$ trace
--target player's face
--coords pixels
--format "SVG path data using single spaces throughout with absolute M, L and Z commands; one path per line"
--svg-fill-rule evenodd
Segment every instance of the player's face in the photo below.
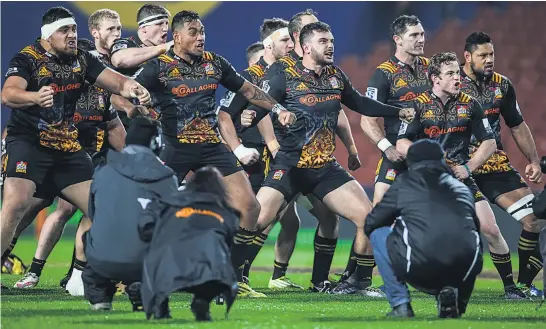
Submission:
M 459 93 L 460 85 L 460 69 L 458 61 L 442 64 L 441 68 L 441 72 L 439 76 L 435 79 L 435 83 L 437 83 L 443 92 L 450 95 L 456 95 Z
M 77 53 L 77 25 L 68 25 L 60 28 L 50 36 L 48 40 L 54 52 L 59 56 L 75 56 Z
M 169 29 L 169 24 L 168 20 L 164 20 L 156 24 L 143 27 L 143 30 L 146 36 L 146 40 L 147 40 L 153 45 L 158 45 L 166 43 Z
M 205 43 L 205 30 L 203 24 L 199 19 L 194 21 L 184 23 L 183 27 L 178 29 L 173 34 L 175 43 L 180 45 L 183 50 L 187 53 L 194 56 L 199 56 L 203 55 Z
M 333 63 L 334 59 L 334 40 L 333 36 L 331 32 L 314 32 L 314 33 L 309 43 L 304 45 L 305 47 L 304 52 L 310 53 L 312 59 L 319 65 L 328 65 Z
M 418 24 L 414 26 L 407 26 L 407 30 L 401 37 L 398 42 L 399 46 L 407 53 L 414 56 L 420 56 L 424 54 L 425 37 L 425 33 L 423 28 L 421 24 Z
M 494 67 L 494 59 L 495 61 L 494 52 L 494 46 L 490 43 L 479 45 L 471 55 L 470 60 L 470 64 L 473 71 L 478 75 L 484 76 L 488 78 L 493 75 Z
M 264 50 L 261 50 L 257 52 L 252 56 L 251 56 L 248 64 L 251 66 L 257 63 L 264 54 Z
M 106 49 L 110 49 L 114 42 L 114 41 L 118 40 L 121 36 L 122 25 L 121 24 L 119 19 L 106 19 L 102 20 L 99 24 L 99 30 L 93 30 L 92 33 L 96 41 L 98 39 L 101 48 Z
M 276 60 L 277 60 L 285 56 L 294 48 L 294 44 L 290 37 L 289 36 L 285 36 L 275 41 L 272 46 L 273 54 Z

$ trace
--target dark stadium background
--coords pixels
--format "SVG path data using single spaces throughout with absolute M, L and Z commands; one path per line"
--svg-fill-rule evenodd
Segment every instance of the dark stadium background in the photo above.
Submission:
M 336 61 L 351 77 L 354 85 L 360 90 L 365 90 L 368 79 L 376 66 L 389 57 L 393 49 L 389 36 L 389 23 L 402 13 L 419 15 L 427 34 L 426 56 L 430 56 L 439 51 L 455 51 L 461 59 L 465 36 L 474 31 L 481 30 L 490 34 L 495 42 L 497 71 L 510 77 L 515 86 L 520 106 L 535 138 L 540 155 L 546 155 L 546 130 L 543 126 L 546 121 L 546 81 L 544 77 L 546 72 L 545 45 L 538 38 L 542 37 L 542 22 L 546 14 L 546 3 L 464 2 L 309 2 L 268 2 L 264 1 L 244 2 L 179 2 L 162 2 L 173 14 L 184 9 L 195 10 L 201 14 L 207 33 L 206 48 L 225 56 L 239 71 L 246 67 L 244 51 L 248 45 L 258 40 L 259 34 L 258 29 L 264 18 L 277 17 L 288 19 L 297 12 L 311 7 L 318 13 L 319 19 L 328 23 L 332 26 L 336 42 Z M 90 38 L 87 26 L 87 19 L 90 13 L 101 8 L 110 8 L 118 11 L 122 19 L 124 37 L 134 35 L 136 26 L 136 12 L 144 2 L 1 2 L 1 65 L 2 77 L 12 56 L 39 36 L 42 14 L 53 5 L 65 6 L 73 11 L 79 24 L 78 31 L 80 37 Z M 363 167 L 353 174 L 371 195 L 376 164 L 379 158 L 379 152 L 364 136 L 359 126 L 359 115 L 348 112 Z M 519 225 L 507 215 L 494 207 L 500 225 L 513 251 L 517 250 L 517 240 L 519 236 Z M 504 130 L 504 143 L 513 164 L 522 172 L 527 163 L 508 133 Z M 354 233 L 353 225 L 343 220 L 340 235 L 345 238 L 351 238 Z M 302 210 L 304 227 L 312 228 L 317 224 L 306 212 Z M 344 166 L 347 154 L 342 144 L 338 143 L 337 157 Z M 9 108 L 1 106 L 1 125 L 3 130 L 9 117 Z M 538 191 L 540 187 L 534 184 L 533 189 Z M 216 94 L 221 97 L 223 89 Z

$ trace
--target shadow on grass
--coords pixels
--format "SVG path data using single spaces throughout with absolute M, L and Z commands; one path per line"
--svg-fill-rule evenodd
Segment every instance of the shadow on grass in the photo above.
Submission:
M 452 321 L 459 321 L 455 319 L 440 319 L 434 316 L 422 316 L 416 315 L 416 317 L 411 319 L 395 319 L 386 317 L 368 317 L 364 316 L 360 317 L 321 317 L 307 318 L 308 321 L 315 322 L 356 322 L 360 321 L 369 322 L 380 322 L 384 323 L 386 322 L 417 321 L 425 321 L 429 322 L 433 321 L 437 322 L 446 321 L 454 322 Z M 533 317 L 515 317 L 511 316 L 505 317 L 489 316 L 491 317 L 481 316 L 463 316 L 460 320 L 484 322 L 511 322 L 516 323 L 520 322 L 531 323 L 544 323 L 546 320 L 546 314 L 545 316 Z
M 94 325 L 95 324 L 106 325 L 104 324 L 111 325 L 140 325 L 147 324 L 151 325 L 158 324 L 172 325 L 179 324 L 183 324 L 196 323 L 196 320 L 180 319 L 174 319 L 152 320 L 154 319 L 146 320 L 144 316 L 142 319 L 100 319 L 94 320 L 74 321 L 74 324 Z

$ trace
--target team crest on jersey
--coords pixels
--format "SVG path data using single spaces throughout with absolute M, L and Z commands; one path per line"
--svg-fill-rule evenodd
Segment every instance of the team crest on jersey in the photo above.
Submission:
M 104 99 L 102 95 L 99 95 L 98 98 L 99 108 L 103 110 L 105 109 L 105 103 Z
M 285 172 L 285 170 L 276 170 L 273 176 L 273 179 L 276 180 L 281 180 Z
M 495 92 L 495 99 L 502 99 L 503 97 L 500 87 L 496 87 Z
M 467 119 L 468 117 L 468 107 L 466 106 L 458 106 L 457 109 L 457 113 L 458 119 Z
M 332 77 L 328 79 L 330 80 L 329 81 L 332 88 L 336 89 L 340 88 L 340 85 L 337 79 L 338 78 Z
M 27 167 L 28 163 L 23 161 L 18 161 L 16 164 L 16 172 L 19 173 L 27 173 Z
M 215 71 L 213 65 L 211 63 L 207 63 L 204 65 L 205 71 L 205 73 L 208 75 L 214 75 L 215 73 Z
M 50 71 L 49 72 L 45 66 L 42 66 L 39 71 L 38 74 L 41 77 L 50 76 L 52 75 Z
M 396 170 L 392 169 L 388 169 L 388 170 L 385 177 L 387 180 L 394 181 L 396 177 L 397 173 Z
M 77 59 L 73 67 L 72 66 L 72 70 L 74 73 L 81 72 L 81 68 L 80 64 L 78 60 Z
M 406 87 L 408 86 L 407 82 L 402 79 L 403 78 L 398 78 L 395 82 L 394 86 L 399 89 L 400 88 Z

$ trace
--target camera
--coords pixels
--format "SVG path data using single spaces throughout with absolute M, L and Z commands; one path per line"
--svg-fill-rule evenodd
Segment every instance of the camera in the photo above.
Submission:
M 546 175 L 546 156 L 543 156 L 541 159 L 540 164 L 542 173 L 545 173 Z

